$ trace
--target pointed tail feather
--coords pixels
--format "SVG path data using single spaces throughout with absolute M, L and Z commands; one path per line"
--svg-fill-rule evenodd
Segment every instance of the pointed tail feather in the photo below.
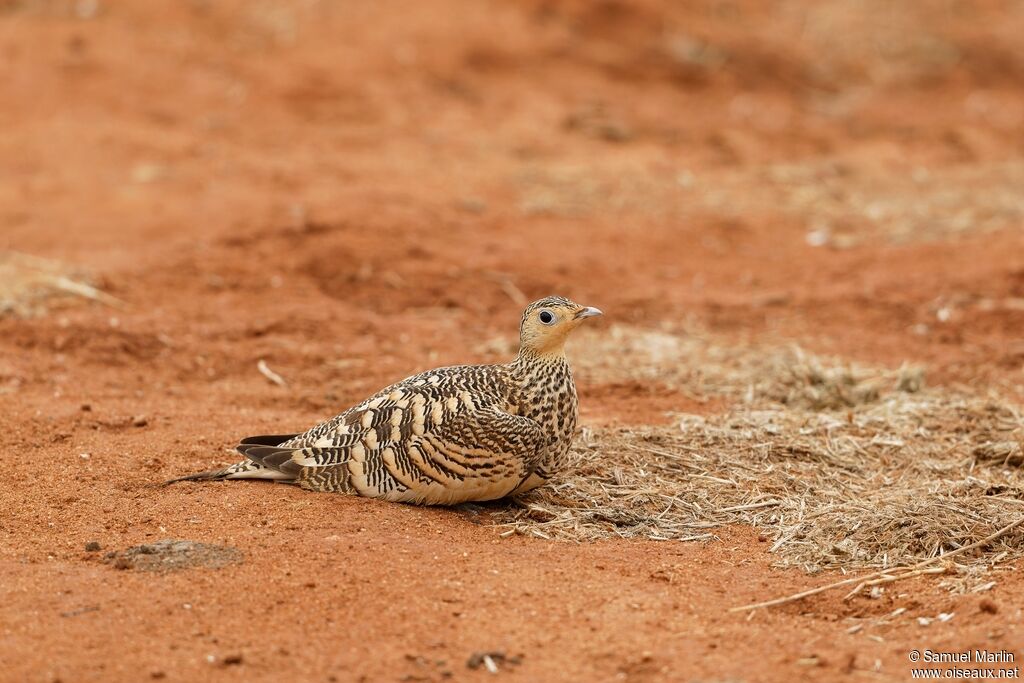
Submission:
M 224 468 L 205 471 L 171 479 L 164 482 L 165 485 L 183 481 L 207 481 L 220 480 L 230 478 L 235 478 L 237 474 L 246 472 L 257 468 L 258 466 L 250 461 L 243 461 Z
M 294 479 L 294 475 L 266 467 L 255 461 L 248 459 L 224 468 L 200 472 L 164 481 L 165 485 L 183 481 L 209 481 L 229 479 L 261 479 L 287 481 Z M 242 440 L 236 449 L 243 455 L 248 455 L 250 449 L 269 446 L 276 446 L 289 440 L 297 435 L 273 435 L 250 437 Z

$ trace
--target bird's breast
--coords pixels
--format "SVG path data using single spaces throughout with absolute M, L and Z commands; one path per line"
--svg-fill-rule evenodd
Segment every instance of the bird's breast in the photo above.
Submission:
M 573 378 L 566 363 L 554 363 L 550 364 L 539 364 L 526 378 L 522 385 L 523 389 L 517 413 L 538 422 L 552 437 L 565 444 L 566 449 L 575 431 L 578 415 L 578 401 Z

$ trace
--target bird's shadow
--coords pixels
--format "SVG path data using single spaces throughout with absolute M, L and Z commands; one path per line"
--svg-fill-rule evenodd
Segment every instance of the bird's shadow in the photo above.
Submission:
M 456 515 L 474 524 L 492 524 L 494 515 L 516 509 L 526 509 L 526 504 L 517 498 L 507 497 L 491 501 L 461 503 L 450 508 Z

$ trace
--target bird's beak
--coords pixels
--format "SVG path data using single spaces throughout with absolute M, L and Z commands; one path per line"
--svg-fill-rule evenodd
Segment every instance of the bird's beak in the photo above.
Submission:
M 578 320 L 597 316 L 604 315 L 600 309 L 592 307 L 584 307 L 577 312 L 574 316 L 574 319 Z

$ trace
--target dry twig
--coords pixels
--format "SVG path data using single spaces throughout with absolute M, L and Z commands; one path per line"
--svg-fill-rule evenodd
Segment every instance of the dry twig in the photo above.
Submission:
M 846 579 L 777 599 L 731 608 L 730 612 L 760 609 L 796 601 L 843 586 L 860 582 L 857 586 L 847 597 L 854 595 L 866 586 L 881 583 L 890 583 L 926 573 L 940 573 L 921 570 L 941 560 L 947 560 L 954 556 L 985 546 L 1010 532 L 1024 522 L 1024 516 L 992 534 L 981 540 L 945 554 L 930 558 L 908 568 L 902 573 L 894 575 L 893 570 L 883 570 L 861 577 Z M 874 581 L 877 577 L 884 580 Z
M 282 377 L 268 367 L 264 359 L 260 359 L 257 364 L 258 371 L 271 382 L 279 386 L 285 386 L 286 382 Z

